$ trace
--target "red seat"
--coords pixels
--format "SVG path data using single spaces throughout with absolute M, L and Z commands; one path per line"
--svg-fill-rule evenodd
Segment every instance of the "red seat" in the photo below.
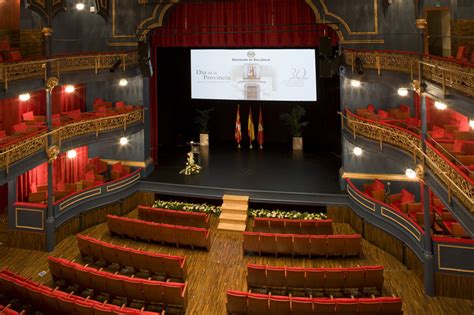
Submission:
M 359 310 L 359 314 L 362 315 L 372 315 L 376 314 L 380 315 L 381 313 L 382 302 L 378 297 L 377 299 L 371 298 L 359 298 L 358 308 Z
M 329 235 L 333 234 L 332 220 L 330 219 L 326 220 L 319 220 L 316 222 L 317 228 L 317 234 L 324 235 Z
M 313 301 L 314 309 L 314 313 L 320 315 L 318 314 L 325 315 L 336 314 L 336 309 L 335 300 L 330 299 L 315 298 Z
M 403 314 L 402 306 L 402 302 L 401 298 L 397 297 L 383 297 L 385 298 L 380 298 L 382 303 L 381 308 L 382 315 L 383 314 L 394 315 L 398 315 Z
M 291 234 L 276 234 L 276 250 L 278 255 L 280 255 L 289 254 L 293 256 L 293 238 Z
M 181 264 L 181 260 L 180 258 L 176 258 L 172 256 L 166 256 L 168 257 L 164 263 L 163 265 L 163 269 L 167 277 L 178 278 L 184 279 L 185 275 L 184 276 L 183 265 Z
M 132 264 L 133 267 L 139 270 L 148 270 L 147 253 L 145 252 L 139 251 L 141 250 L 130 249 L 130 253 Z
M 210 229 L 196 228 L 190 227 L 189 229 L 190 235 L 192 242 L 192 247 L 206 248 L 208 251 L 210 248 Z
M 301 228 L 302 234 L 318 234 L 316 233 L 317 227 L 316 229 L 316 224 L 315 220 L 302 220 L 300 224 L 301 224 Z
M 88 237 L 78 234 L 77 237 L 78 247 L 80 251 L 83 256 L 90 256 L 91 254 L 90 248 L 89 245 Z
M 276 254 L 276 239 L 275 234 L 269 233 L 260 233 L 260 249 L 262 253 L 271 254 Z
M 274 315 L 272 314 L 279 315 L 291 315 L 290 298 L 286 296 L 270 296 L 269 301 L 269 314 Z
M 176 236 L 177 242 L 180 246 L 191 246 L 193 243 L 191 237 L 190 232 L 188 227 L 176 226 L 175 229 Z
M 122 230 L 120 226 L 121 222 L 119 220 L 117 216 L 107 215 L 106 220 L 107 218 L 107 225 L 109 230 L 111 234 L 117 234 L 121 236 L 123 236 Z
M 266 267 L 264 266 L 252 264 L 248 264 L 247 267 L 247 283 L 249 287 L 250 288 L 254 287 L 259 288 L 267 288 L 267 282 Z
M 325 275 L 325 286 L 326 290 L 330 292 L 332 290 L 334 290 L 339 291 L 344 289 L 345 277 L 345 273 L 343 269 L 337 268 L 326 268 Z
M 145 297 L 143 293 L 143 289 L 145 285 L 144 283 L 145 281 L 141 279 L 135 278 L 124 277 L 123 282 L 124 292 L 124 296 L 126 296 L 128 300 L 129 299 L 137 301 L 144 301 Z
M 75 314 L 75 302 L 76 302 L 73 298 L 65 296 L 58 296 L 57 298 L 58 308 L 62 314 Z
M 364 288 L 376 288 L 379 293 L 381 293 L 384 280 L 384 276 L 383 273 L 384 269 L 383 266 L 368 266 L 364 267 L 365 271 Z
M 357 234 L 352 234 L 354 235 L 347 235 L 345 236 L 344 245 L 343 255 L 344 257 L 349 256 L 359 256 L 362 248 L 361 241 L 361 235 Z
M 249 293 L 248 296 L 248 314 L 268 314 L 269 310 L 269 304 L 268 295 L 263 294 Z
M 313 309 L 313 300 L 310 298 L 305 298 L 293 297 L 295 298 L 291 298 L 291 303 L 292 307 L 291 312 L 292 315 L 309 314 L 314 314 Z
M 167 282 L 163 284 L 163 298 L 166 305 L 170 306 L 179 306 L 185 308 L 186 306 L 186 296 L 185 298 L 186 290 L 186 284 L 180 283 L 175 283 Z
M 91 301 L 75 301 L 73 305 L 74 305 L 74 310 L 76 315 L 94 315 L 94 304 L 96 304 Z
M 267 280 L 267 284 L 269 288 L 272 288 L 284 291 L 286 291 L 286 274 L 285 267 L 275 267 L 269 266 L 266 268 Z
M 336 300 L 336 313 L 339 315 L 350 315 L 357 314 L 358 312 L 358 299 L 340 298 Z
M 110 264 L 119 262 L 118 261 L 117 256 L 117 252 L 123 249 L 121 247 L 112 245 L 113 244 L 102 243 L 102 248 L 103 258 Z
M 160 274 L 164 274 L 165 272 L 164 264 L 168 263 L 167 262 L 166 260 L 161 257 L 163 256 L 153 253 L 149 253 L 146 257 L 147 264 L 147 268 L 151 273 Z
M 306 270 L 305 277 L 305 288 L 308 289 L 312 290 L 313 292 L 317 291 L 321 291 L 325 289 L 326 285 L 325 274 L 325 269 L 321 268 L 310 268 Z
M 261 254 L 260 249 L 260 233 L 256 232 L 243 232 L 243 248 L 244 252 L 251 252 Z
M 361 293 L 364 285 L 365 273 L 365 269 L 363 268 L 346 268 L 345 271 L 345 279 L 344 288 L 350 290 L 354 290 L 358 292 L 356 293 Z
M 102 273 L 102 277 L 106 279 L 107 291 L 109 293 L 113 296 L 118 297 L 126 297 L 124 284 L 125 280 L 128 280 L 129 278 L 124 276 L 109 274 Z
M 132 258 L 128 249 L 123 248 L 120 250 L 116 251 L 117 262 L 122 266 L 133 266 Z
M 305 269 L 300 267 L 287 267 L 286 270 L 286 281 L 288 289 L 292 290 L 301 289 L 305 289 Z
M 270 233 L 285 233 L 285 229 L 284 220 L 280 219 L 269 219 L 269 229 Z
M 83 288 L 91 288 L 93 287 L 90 274 L 89 272 L 90 271 L 85 268 L 84 268 L 79 267 L 74 269 L 76 277 L 77 282 L 76 283 L 80 285 Z
M 328 235 L 327 238 L 327 251 L 326 249 L 327 256 L 343 256 L 344 252 L 345 235 Z
M 247 308 L 247 293 L 243 292 L 235 291 L 231 290 L 227 290 L 227 300 L 226 307 L 229 314 L 234 315 L 232 314 L 241 315 L 245 315 L 248 313 Z
M 147 284 L 143 286 L 143 290 L 144 298 L 147 301 L 152 301 L 158 303 L 162 303 L 164 302 L 163 295 L 163 282 L 156 282 L 156 281 L 152 283 L 147 283 Z
M 104 253 L 103 255 L 102 248 L 103 248 L 100 244 L 96 242 L 91 242 L 89 246 L 90 248 L 92 258 L 93 257 L 96 259 L 103 259 L 104 257 Z
M 327 236 L 317 235 L 311 235 L 310 240 L 310 253 L 311 257 L 323 256 L 327 256 L 328 249 L 329 245 L 327 243 Z
M 285 220 L 285 227 L 286 233 L 295 234 L 301 234 L 301 220 L 293 220 L 289 219 L 291 220 Z
M 254 231 L 259 232 L 269 232 L 269 220 L 265 218 L 254 218 L 253 225 Z
M 176 232 L 174 226 L 166 224 L 162 224 L 161 226 L 162 230 L 162 240 L 164 243 L 171 244 L 177 246 Z

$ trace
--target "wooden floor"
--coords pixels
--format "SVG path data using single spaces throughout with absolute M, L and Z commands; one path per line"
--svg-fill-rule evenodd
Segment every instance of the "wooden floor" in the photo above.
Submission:
M 187 256 L 188 276 L 189 303 L 186 314 L 225 314 L 226 289 L 247 290 L 246 281 L 246 263 L 252 263 L 282 266 L 327 267 L 348 267 L 360 265 L 385 265 L 385 272 L 384 295 L 394 295 L 402 297 L 405 314 L 467 314 L 472 315 L 474 311 L 474 301 L 449 298 L 428 298 L 423 293 L 423 283 L 417 279 L 415 275 L 393 257 L 367 242 L 363 240 L 363 254 L 362 258 L 344 259 L 325 259 L 283 258 L 248 256 L 242 256 L 242 234 L 236 232 L 216 231 L 217 219 L 212 217 L 212 243 L 210 252 L 196 250 L 180 249 L 115 237 L 110 237 L 105 224 L 98 225 L 82 233 L 110 242 L 149 251 Z M 42 279 L 38 274 L 41 270 L 48 270 L 47 253 L 26 250 L 12 249 L 0 244 L 0 267 L 8 267 L 12 270 L 40 282 L 51 284 L 51 278 L 49 273 Z M 81 260 L 75 237 L 71 236 L 57 246 L 55 251 L 50 255 L 72 259 Z M 335 224 L 335 233 L 354 233 L 347 224 Z M 129 216 L 136 217 L 137 213 L 135 209 Z

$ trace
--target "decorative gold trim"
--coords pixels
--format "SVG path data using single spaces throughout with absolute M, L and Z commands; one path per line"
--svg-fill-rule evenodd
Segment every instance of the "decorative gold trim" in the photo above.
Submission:
M 105 159 L 101 159 L 101 160 L 106 162 L 109 165 L 115 164 L 119 162 L 123 163 L 121 164 L 123 165 L 133 167 L 139 167 L 143 168 L 146 167 L 146 162 L 132 161 L 121 160 Z
M 441 264 L 441 254 L 440 256 L 441 251 L 441 247 L 452 248 L 458 248 L 465 249 L 474 250 L 474 248 L 473 247 L 459 246 L 450 245 L 442 244 L 437 244 L 438 250 L 438 269 L 440 270 L 453 271 L 470 273 L 474 273 L 474 270 L 459 269 L 455 268 L 442 267 Z
M 409 221 L 398 213 L 387 208 L 382 206 L 381 209 L 381 215 L 391 220 L 396 223 L 407 231 L 419 241 L 421 240 L 421 234 L 417 228 Z M 402 224 L 389 215 L 385 214 L 385 211 L 391 213 L 405 222 L 412 227 L 417 231 L 417 235 L 410 229 L 406 226 Z
M 315 5 L 312 0 L 305 0 L 306 3 L 310 6 L 314 13 L 316 18 L 316 22 L 322 23 L 321 22 L 322 20 L 319 11 Z M 339 41 L 342 42 L 344 41 L 344 36 L 342 32 L 337 26 L 330 24 L 330 27 L 335 31 L 339 38 Z
M 382 39 L 374 39 L 376 40 L 370 39 L 366 39 L 368 40 L 341 40 L 341 43 L 344 44 L 383 44 L 386 42 Z
M 37 209 L 19 208 L 15 208 L 15 228 L 22 228 L 35 230 L 39 230 L 43 231 L 44 229 L 44 211 L 42 210 Z M 41 228 L 29 226 L 26 226 L 18 225 L 18 210 L 22 211 L 39 212 L 41 213 Z
M 140 173 L 138 173 L 133 176 L 124 180 L 110 185 L 106 187 L 107 192 L 110 192 L 116 190 L 134 183 L 135 182 L 139 180 L 141 176 Z
M 369 200 L 368 200 L 359 194 L 349 185 L 348 188 L 349 188 L 348 191 L 349 195 L 357 202 L 363 206 L 371 211 L 375 212 L 375 203 Z M 360 201 L 359 198 L 370 204 L 373 207 L 371 208 L 365 204 Z M 354 193 L 355 195 L 352 194 Z
M 406 175 L 396 174 L 383 174 L 361 173 L 349 172 L 345 172 L 342 174 L 342 178 L 355 179 L 375 180 L 376 179 L 382 180 L 401 181 L 414 182 L 418 182 L 418 179 L 409 179 Z
M 117 47 L 136 47 L 138 46 L 138 42 L 112 42 L 114 43 L 108 42 L 108 46 Z
M 127 35 L 117 35 L 116 32 L 116 0 L 112 0 L 112 37 L 115 38 L 136 38 L 136 36 L 135 34 Z
M 144 38 L 150 30 L 157 27 L 161 27 L 163 24 L 163 20 L 166 13 L 174 4 L 166 4 L 161 11 L 157 22 L 150 25 L 146 27 L 146 29 L 140 34 L 140 38 Z M 141 29 L 142 27 L 146 22 L 154 20 L 156 17 L 157 10 L 159 6 L 160 5 L 157 5 L 154 10 L 152 17 L 149 18 L 144 20 L 137 28 L 137 29 Z
M 72 196 L 65 201 L 60 204 L 59 206 L 59 210 L 62 211 L 68 207 L 72 205 L 85 199 L 87 199 L 97 195 L 101 195 L 101 188 L 103 187 L 97 187 L 99 188 L 92 189 Z M 82 198 L 76 199 L 79 197 L 83 197 Z M 86 196 L 84 197 L 81 196 Z

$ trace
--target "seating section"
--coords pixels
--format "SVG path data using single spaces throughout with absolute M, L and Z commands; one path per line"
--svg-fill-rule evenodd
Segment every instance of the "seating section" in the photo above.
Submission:
M 159 223 L 164 223 L 174 225 L 189 226 L 210 229 L 210 215 L 205 213 L 197 212 L 190 212 L 175 210 L 170 210 L 166 209 L 149 207 L 140 205 L 138 208 L 138 216 L 141 220 L 154 222 Z
M 248 264 L 247 267 L 247 282 L 249 289 L 258 288 L 267 290 L 271 292 L 273 288 L 286 293 L 299 293 L 304 292 L 306 295 L 319 293 L 332 294 L 335 290 L 349 295 L 372 294 L 381 294 L 384 280 L 384 270 L 383 266 L 368 266 L 352 268 L 311 268 L 289 267 L 282 267 Z
M 169 305 L 178 306 L 185 309 L 187 302 L 187 283 L 166 282 L 128 277 L 111 273 L 81 265 L 64 259 L 50 256 L 48 259 L 49 267 L 54 280 L 60 279 L 65 281 L 69 284 L 76 284 L 80 287 L 86 289 L 93 289 L 94 291 L 107 293 L 113 296 L 125 297 L 134 300 L 145 301 L 151 303 L 158 303 L 167 306 Z
M 48 314 L 95 314 L 99 315 L 112 314 L 158 314 L 160 313 L 149 312 L 131 308 L 121 307 L 103 302 L 99 302 L 70 293 L 70 294 L 59 290 L 50 288 L 22 277 L 7 270 L 0 271 L 0 287 L 8 294 L 23 300 L 27 300 L 36 308 Z M 5 313 L 8 314 L 16 314 L 14 313 Z
M 228 290 L 226 307 L 229 314 L 258 314 L 262 315 L 269 314 L 276 314 L 280 315 L 293 314 L 303 315 L 310 314 L 349 314 L 354 315 L 361 314 L 387 314 L 394 315 L 403 314 L 401 298 L 397 297 L 361 298 L 338 298 L 334 299 L 330 298 L 313 298 L 297 297 L 279 296 Z
M 117 263 L 121 266 L 132 267 L 138 270 L 147 270 L 153 274 L 163 275 L 167 278 L 175 278 L 185 280 L 187 275 L 186 258 L 181 256 L 175 256 L 137 250 L 130 248 L 115 245 L 90 237 L 78 234 L 77 238 L 79 250 L 83 256 L 89 256 L 98 259 L 102 259 L 111 264 Z
M 267 218 L 254 218 L 253 223 L 253 231 L 256 232 L 284 233 L 299 234 L 304 234 L 327 235 L 333 234 L 332 221 L 331 219 L 327 220 L 295 220 L 289 219 Z
M 261 254 L 286 255 L 312 257 L 321 256 L 325 257 L 340 256 L 344 257 L 351 256 L 359 256 L 361 251 L 361 235 L 357 234 L 349 235 L 313 235 L 291 234 L 280 234 L 253 232 L 243 232 L 243 247 L 244 253 L 248 252 Z
M 25 314 L 24 312 L 19 313 L 11 308 L 10 305 L 5 306 L 1 305 L 0 306 L 0 314 L 10 315 Z
M 115 216 L 111 215 L 107 215 L 107 222 L 108 228 L 111 233 L 136 239 L 141 239 L 147 241 L 159 242 L 163 244 L 172 244 L 178 247 L 181 246 L 190 246 L 192 249 L 197 248 L 203 248 L 210 249 L 210 229 L 199 228 L 150 222 L 141 220 Z

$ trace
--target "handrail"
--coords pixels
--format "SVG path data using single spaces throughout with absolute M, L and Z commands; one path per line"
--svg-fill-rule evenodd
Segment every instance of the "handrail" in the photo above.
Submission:
M 359 117 L 346 109 L 347 117 L 341 112 L 343 126 L 345 118 L 347 122 L 347 128 L 352 131 L 354 137 L 358 134 L 374 140 L 379 141 L 381 147 L 384 142 L 396 146 L 413 155 L 416 164 L 416 158 L 424 159 L 426 166 L 430 167 L 447 187 L 448 191 L 452 192 L 471 212 L 474 212 L 474 196 L 473 181 L 461 171 L 428 142 L 426 145 L 426 153 L 422 152 L 421 136 L 399 127 L 386 124 L 382 122 L 373 121 Z
M 119 59 L 121 62 L 121 68 L 125 71 L 127 67 L 137 65 L 138 63 L 138 55 L 137 51 L 128 51 L 130 52 L 106 53 L 68 55 L 60 56 L 49 59 L 27 60 L 21 60 L 13 62 L 6 62 L 0 63 L 0 83 L 4 84 L 5 90 L 8 90 L 9 82 L 25 79 L 42 78 L 46 81 L 48 64 L 54 76 L 60 77 L 61 73 L 75 71 L 94 70 L 95 74 L 104 69 L 110 69 Z
M 140 107 L 127 113 L 103 117 L 95 119 L 88 119 L 63 125 L 49 132 L 42 132 L 37 136 L 28 138 L 5 148 L 0 148 L 0 169 L 5 168 L 7 173 L 10 165 L 43 149 L 47 152 L 51 146 L 56 145 L 61 147 L 62 141 L 86 134 L 96 134 L 96 138 L 99 133 L 121 128 L 126 130 L 128 126 L 144 119 L 144 108 Z M 48 136 L 51 136 L 51 142 L 48 141 Z
M 444 96 L 446 93 L 446 88 L 449 87 L 466 94 L 469 96 L 474 96 L 474 64 L 461 62 L 447 58 L 437 58 L 427 55 L 420 56 L 414 53 L 397 51 L 362 51 L 358 50 L 344 49 L 344 57 L 346 64 L 351 65 L 353 73 L 355 70 L 356 58 L 362 61 L 363 67 L 367 69 L 375 69 L 380 74 L 382 70 L 394 71 L 406 73 L 410 74 L 412 80 L 416 78 L 420 79 L 421 69 L 421 65 L 427 66 L 423 70 L 423 79 L 429 80 L 442 85 Z

